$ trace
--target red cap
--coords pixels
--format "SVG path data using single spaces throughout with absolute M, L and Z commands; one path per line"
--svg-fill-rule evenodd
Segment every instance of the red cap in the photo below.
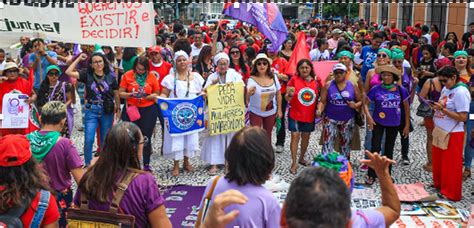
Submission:
M 407 32 L 405 33 L 412 34 L 413 32 L 413 27 L 409 26 L 407 26 L 405 30 Z
M 445 66 L 453 66 L 453 64 L 449 58 L 445 57 L 444 58 L 438 59 L 435 63 L 435 64 L 438 70 L 439 69 L 440 69 Z
M 161 53 L 162 48 L 159 46 L 153 46 L 155 47 L 151 47 L 149 50 L 149 53 L 154 53 L 152 52 Z
M 421 26 L 421 22 L 416 22 L 415 27 L 420 27 Z
M 27 162 L 32 156 L 30 148 L 30 144 L 26 136 L 22 135 L 8 135 L 0 138 L 0 167 L 5 167 L 20 166 Z

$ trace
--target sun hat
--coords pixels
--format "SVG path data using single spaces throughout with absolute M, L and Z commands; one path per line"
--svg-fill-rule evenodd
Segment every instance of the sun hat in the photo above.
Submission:
M 265 59 L 269 62 L 270 66 L 272 64 L 272 60 L 265 54 L 263 53 L 259 53 L 256 57 L 252 62 L 252 65 L 255 65 L 256 62 L 261 59 Z
M 5 65 L 3 71 L 4 71 L 15 68 L 18 69 L 19 69 L 17 64 L 13 62 L 9 62 L 5 63 Z
M 396 68 L 392 65 L 382 65 L 384 66 L 379 66 L 375 68 L 376 73 L 380 74 L 384 72 L 389 72 L 393 74 L 398 77 L 400 77 L 401 73 L 401 71 Z
M 62 72 L 60 68 L 56 65 L 51 65 L 47 67 L 46 70 L 46 74 L 50 73 L 48 72 L 52 70 L 57 70 L 60 76 L 62 73 Z

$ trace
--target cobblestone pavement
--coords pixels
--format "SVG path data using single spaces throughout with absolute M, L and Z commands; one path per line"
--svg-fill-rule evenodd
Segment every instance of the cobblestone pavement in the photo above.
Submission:
M 433 183 L 431 173 L 427 172 L 422 169 L 422 165 L 426 163 L 426 155 L 425 148 L 426 136 L 424 127 L 417 124 L 421 119 L 413 114 L 416 112 L 417 103 L 412 105 L 412 114 L 414 130 L 410 135 L 410 149 L 409 156 L 411 165 L 405 166 L 398 164 L 393 165 L 392 174 L 395 182 L 399 184 L 404 184 L 420 182 L 424 183 L 428 192 L 433 193 L 437 191 L 429 186 Z M 170 160 L 166 160 L 160 155 L 161 137 L 161 132 L 157 130 L 152 140 L 154 154 L 152 156 L 152 166 L 156 179 L 165 191 L 167 186 L 182 184 L 198 186 L 201 185 L 205 186 L 210 178 L 207 172 L 207 165 L 202 162 L 198 156 L 191 159 L 192 164 L 195 169 L 193 173 L 187 173 L 182 170 L 179 177 L 172 177 L 170 173 L 172 168 L 173 162 Z M 289 147 L 289 134 L 287 134 L 285 145 L 285 151 L 280 154 L 276 153 L 276 165 L 274 169 L 274 174 L 281 176 L 286 182 L 290 183 L 295 176 L 289 173 L 291 161 Z M 463 183 L 463 197 L 461 201 L 452 203 L 457 207 L 469 210 L 472 201 L 471 192 L 474 190 L 472 186 L 472 178 Z M 310 160 L 321 151 L 321 147 L 318 143 L 321 132 L 321 127 L 317 127 L 316 131 L 312 133 L 306 159 Z M 365 172 L 360 171 L 359 167 L 360 165 L 359 159 L 363 157 L 362 151 L 352 151 L 352 156 L 351 161 L 355 170 L 357 183 L 363 183 Z M 75 127 L 72 139 L 81 154 L 83 150 L 83 132 L 77 130 L 77 126 L 81 123 L 79 111 L 75 116 Z M 400 140 L 397 138 L 394 154 L 394 158 L 397 162 L 401 161 L 400 146 Z M 378 183 L 372 186 L 379 195 L 380 193 Z M 365 129 L 361 129 L 361 135 L 362 141 L 365 134 Z M 158 122 L 155 129 L 161 129 Z M 223 175 L 223 169 L 218 173 Z M 304 168 L 300 167 L 298 173 Z M 201 136 L 201 144 L 203 138 Z M 272 138 L 275 140 L 276 136 Z

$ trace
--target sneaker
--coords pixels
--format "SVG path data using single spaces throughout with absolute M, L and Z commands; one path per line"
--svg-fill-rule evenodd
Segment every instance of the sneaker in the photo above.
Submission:
M 151 165 L 144 165 L 144 166 L 143 170 L 147 172 L 152 173 L 153 172 L 150 166 Z
M 369 167 L 367 166 L 369 165 L 363 164 L 360 166 L 360 170 L 363 171 L 368 171 Z
M 402 159 L 402 163 L 401 161 L 402 165 L 406 166 L 410 164 L 410 162 L 408 158 L 406 158 Z
M 275 151 L 277 153 L 282 153 L 284 151 L 284 147 L 280 145 L 277 145 Z

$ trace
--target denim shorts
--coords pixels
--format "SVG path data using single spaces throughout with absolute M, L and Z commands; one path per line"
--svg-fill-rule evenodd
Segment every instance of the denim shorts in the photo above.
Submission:
M 288 128 L 290 132 L 313 132 L 315 129 L 315 123 L 313 122 L 310 123 L 297 121 L 293 119 L 290 117 L 288 117 Z

